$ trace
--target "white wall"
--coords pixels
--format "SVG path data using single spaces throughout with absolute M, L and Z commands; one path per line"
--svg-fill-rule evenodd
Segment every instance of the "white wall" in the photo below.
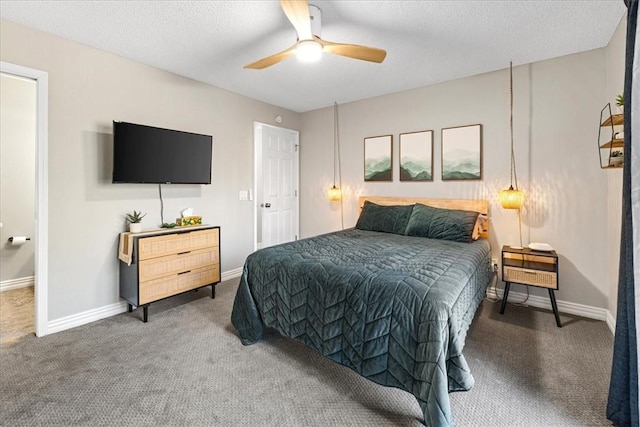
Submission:
M 3 225 L 0 229 L 0 283 L 30 278 L 34 277 L 35 237 L 35 156 L 36 134 L 36 81 L 3 74 L 0 77 L 0 219 Z M 26 236 L 33 239 L 21 246 L 15 246 L 8 242 L 10 236 Z
M 112 119 L 214 135 L 212 186 L 182 185 L 163 186 L 165 220 L 175 218 L 184 207 L 193 207 L 206 223 L 221 225 L 221 259 L 223 272 L 241 267 L 247 255 L 253 251 L 253 211 L 251 203 L 238 201 L 238 191 L 253 186 L 253 120 L 272 123 L 277 115 L 283 116 L 282 126 L 297 130 L 300 116 L 296 113 L 185 78 L 3 20 L 0 26 L 0 57 L 3 61 L 49 72 L 49 233 L 47 245 L 49 256 L 49 321 L 118 302 L 117 235 L 125 229 L 124 214 L 134 209 L 146 212 L 145 225 L 149 229 L 160 224 L 160 208 L 157 185 L 111 184 L 112 142 Z
M 457 198 L 485 198 L 490 201 L 491 239 L 494 256 L 498 258 L 501 245 L 518 243 L 517 218 L 515 211 L 503 210 L 497 202 L 497 192 L 509 184 L 509 77 L 508 69 L 347 104 L 340 106 L 340 119 L 343 187 L 348 192 L 345 201 L 345 226 L 352 227 L 358 217 L 357 196 L 365 194 Z M 527 196 L 523 216 L 524 245 L 536 241 L 548 242 L 556 248 L 560 256 L 560 288 L 557 299 L 607 309 L 610 290 L 608 283 L 608 230 L 606 226 L 608 215 L 608 180 L 598 166 L 596 143 L 599 112 L 606 97 L 606 53 L 604 48 L 514 68 L 514 126 L 516 159 L 519 184 Z M 301 134 L 301 235 L 308 236 L 339 229 L 339 208 L 326 200 L 326 190 L 332 182 L 332 109 L 328 108 L 302 114 Z M 483 180 L 467 182 L 442 182 L 440 160 L 441 128 L 476 123 L 483 124 Z M 434 183 L 399 183 L 398 178 L 398 133 L 434 129 Z M 364 183 L 363 178 L 363 137 L 393 133 L 394 142 L 393 183 Z M 531 287 L 531 292 L 547 298 L 546 290 Z

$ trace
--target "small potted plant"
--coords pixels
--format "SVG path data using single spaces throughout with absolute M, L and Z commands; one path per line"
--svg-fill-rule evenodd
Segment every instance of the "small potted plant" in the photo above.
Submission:
M 619 94 L 616 98 L 616 104 L 618 108 L 619 113 L 623 113 L 624 109 L 624 96 L 623 94 Z
M 138 212 L 134 210 L 133 213 L 126 214 L 126 217 L 129 224 L 129 231 L 133 233 L 138 233 L 142 231 L 142 223 L 141 225 L 142 219 L 147 215 L 140 212 L 142 211 Z
M 614 166 L 621 165 L 623 162 L 624 158 L 624 154 L 621 150 L 616 150 L 611 153 L 610 158 L 610 165 Z

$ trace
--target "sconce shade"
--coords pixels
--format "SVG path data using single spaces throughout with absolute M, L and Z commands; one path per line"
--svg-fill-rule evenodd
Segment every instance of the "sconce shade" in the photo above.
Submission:
M 341 190 L 334 185 L 332 188 L 328 189 L 327 195 L 329 200 L 332 201 L 340 201 L 342 195 Z
M 508 209 L 519 209 L 522 207 L 524 199 L 524 195 L 522 191 L 513 188 L 513 186 L 510 186 L 509 189 L 501 190 L 499 193 L 499 200 L 503 208 Z

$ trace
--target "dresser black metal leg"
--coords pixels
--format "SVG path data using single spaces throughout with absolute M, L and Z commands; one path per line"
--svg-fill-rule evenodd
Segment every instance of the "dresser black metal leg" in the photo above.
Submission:
M 144 305 L 143 308 L 143 322 L 146 323 L 147 323 L 148 319 L 148 305 Z
M 214 299 L 215 299 L 215 284 L 211 284 L 212 293 L 211 294 L 211 298 Z
M 562 327 L 557 307 L 554 291 L 553 289 L 548 289 L 551 302 L 553 311 L 555 316 L 557 327 Z
M 510 289 L 511 282 L 506 282 L 505 284 L 505 288 L 504 292 L 503 299 L 501 307 L 500 314 L 504 314 L 505 309 L 506 307 L 508 296 Z

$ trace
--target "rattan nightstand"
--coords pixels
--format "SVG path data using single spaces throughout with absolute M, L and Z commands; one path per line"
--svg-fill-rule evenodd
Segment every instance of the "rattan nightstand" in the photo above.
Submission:
M 554 291 L 558 289 L 558 254 L 554 251 L 537 251 L 527 248 L 513 248 L 509 246 L 503 246 L 502 251 L 502 277 L 505 282 L 505 289 L 500 312 L 503 315 L 505 310 L 511 283 L 540 287 L 548 289 L 549 295 L 557 326 L 562 327 L 558 312 Z

